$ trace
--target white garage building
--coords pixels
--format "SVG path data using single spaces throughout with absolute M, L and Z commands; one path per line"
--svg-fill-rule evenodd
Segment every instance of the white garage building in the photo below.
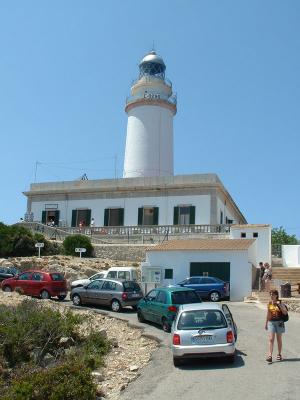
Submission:
M 150 289 L 154 286 L 165 286 L 177 283 L 187 277 L 200 275 L 217 277 L 225 281 L 229 281 L 231 290 L 230 299 L 233 301 L 242 301 L 244 297 L 250 295 L 252 290 L 252 266 L 254 265 L 256 257 L 256 239 L 192 239 L 190 240 L 176 240 L 167 242 L 147 249 L 146 256 L 146 262 L 142 264 L 142 281 L 146 283 L 144 288 L 146 291 Z

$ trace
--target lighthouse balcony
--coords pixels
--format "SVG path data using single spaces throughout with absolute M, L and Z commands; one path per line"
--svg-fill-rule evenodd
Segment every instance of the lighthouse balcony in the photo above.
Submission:
M 158 83 L 163 83 L 167 86 L 172 90 L 172 82 L 167 78 L 162 79 L 162 78 L 151 75 L 146 75 L 144 76 L 139 78 L 132 81 L 131 86 L 139 85 L 144 83 L 148 84 L 157 82 Z
M 175 94 L 169 97 L 166 97 L 159 94 L 146 93 L 142 96 L 128 96 L 126 99 L 126 106 L 135 103 L 135 102 L 139 102 L 144 100 L 156 102 L 157 101 L 163 101 L 170 104 L 171 105 L 177 105 L 177 95 Z

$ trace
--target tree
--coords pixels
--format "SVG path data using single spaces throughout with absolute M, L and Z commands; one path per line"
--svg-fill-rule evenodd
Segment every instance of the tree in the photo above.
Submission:
M 272 229 L 272 245 L 291 245 L 298 244 L 298 241 L 295 235 L 288 235 L 283 227 L 281 226 L 281 227 Z
M 81 254 L 84 257 L 89 257 L 93 256 L 93 252 L 94 250 L 90 240 L 88 237 L 81 235 L 77 234 L 79 235 L 71 235 L 67 237 L 66 238 L 63 243 L 64 253 L 67 255 L 71 255 L 73 256 L 78 254 L 79 253 L 75 253 L 75 248 L 85 248 L 86 252 Z

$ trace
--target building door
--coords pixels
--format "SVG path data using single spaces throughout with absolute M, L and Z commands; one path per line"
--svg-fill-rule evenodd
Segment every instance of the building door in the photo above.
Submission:
M 173 224 L 176 225 L 190 225 L 195 224 L 195 206 L 184 205 L 180 206 L 174 207 L 174 213 Z
M 86 226 L 90 226 L 91 216 L 91 210 L 89 209 L 79 209 L 75 210 L 72 210 L 72 221 L 71 226 L 74 227 L 80 226 L 82 227 Z
M 230 263 L 228 262 L 191 262 L 190 265 L 190 276 L 210 276 L 218 278 L 224 281 L 230 281 Z
M 138 209 L 138 225 L 144 225 L 149 226 L 154 225 L 158 225 L 159 215 L 159 208 L 157 207 L 142 207 Z

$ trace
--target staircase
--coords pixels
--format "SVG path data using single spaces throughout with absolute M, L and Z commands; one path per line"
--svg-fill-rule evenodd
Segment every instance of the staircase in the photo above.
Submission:
M 272 280 L 270 285 L 270 289 L 276 289 L 280 292 L 280 287 L 282 284 L 289 283 L 292 285 L 292 298 L 300 298 L 299 288 L 298 285 L 300 285 L 300 268 L 290 268 L 276 267 L 272 269 Z M 252 293 L 251 299 L 257 300 L 261 303 L 266 303 L 270 300 L 269 291 L 256 291 Z

